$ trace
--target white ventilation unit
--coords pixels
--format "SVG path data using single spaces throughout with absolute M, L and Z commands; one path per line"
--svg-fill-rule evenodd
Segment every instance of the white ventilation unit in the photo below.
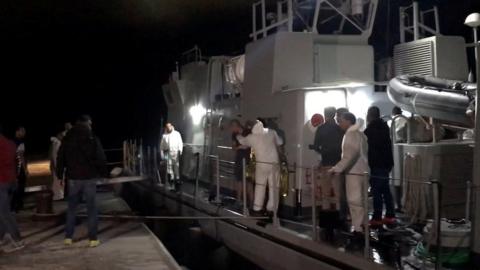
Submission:
M 394 47 L 394 63 L 395 75 L 428 75 L 448 79 L 467 81 L 468 75 L 468 69 L 465 42 L 464 37 L 448 36 L 435 36 L 397 45 Z

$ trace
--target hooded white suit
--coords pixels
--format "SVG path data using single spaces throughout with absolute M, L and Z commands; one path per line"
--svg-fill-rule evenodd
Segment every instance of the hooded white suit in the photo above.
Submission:
M 248 146 L 253 149 L 256 159 L 255 183 L 254 208 L 253 206 L 254 211 L 259 211 L 263 209 L 267 184 L 268 182 L 269 192 L 269 199 L 266 208 L 269 211 L 276 211 L 278 204 L 278 192 L 280 172 L 279 157 L 277 147 L 283 144 L 282 140 L 274 130 L 264 128 L 263 124 L 259 121 L 257 121 L 252 130 L 252 134 L 245 137 L 238 135 L 237 138 L 240 144 Z
M 180 177 L 179 171 L 180 157 L 182 153 L 183 149 L 183 141 L 180 133 L 174 129 L 169 133 L 164 133 L 161 141 L 160 146 L 162 157 L 162 159 L 166 159 L 167 163 L 167 173 L 172 177 L 171 180 L 178 180 Z
M 358 119 L 357 123 L 349 128 L 345 133 L 342 144 L 342 158 L 332 169 L 333 172 L 338 173 L 345 173 L 347 198 L 353 225 L 355 231 L 361 232 L 362 230 L 361 226 L 364 222 L 364 216 L 365 210 L 363 206 L 363 185 L 365 178 L 364 173 L 369 172 L 368 159 L 368 148 L 367 139 L 363 132 L 359 131 L 363 124 L 363 120 Z

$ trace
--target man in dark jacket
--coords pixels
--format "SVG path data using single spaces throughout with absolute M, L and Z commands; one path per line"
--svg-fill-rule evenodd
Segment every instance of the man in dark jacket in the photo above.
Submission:
M 323 210 L 330 210 L 333 203 L 335 211 L 340 209 L 340 189 L 342 180 L 340 175 L 332 175 L 326 173 L 336 164 L 340 161 L 342 152 L 341 147 L 344 133 L 335 121 L 336 108 L 332 107 L 328 107 L 324 109 L 325 123 L 317 128 L 315 135 L 314 146 L 314 150 L 318 152 L 321 156 L 320 177 L 320 185 L 322 193 L 322 206 Z
M 388 126 L 380 117 L 380 111 L 378 107 L 373 106 L 368 109 L 367 118 L 368 123 L 365 132 L 364 132 L 368 139 L 368 158 L 371 175 L 370 184 L 374 202 L 374 211 L 372 219 L 370 223 L 373 226 L 379 226 L 383 224 L 391 224 L 395 222 L 394 204 L 389 185 L 389 175 L 393 165 L 393 161 L 392 144 L 390 136 L 390 130 Z M 386 210 L 385 218 L 382 221 L 383 204 L 385 204 Z
M 63 179 L 64 172 L 68 181 L 69 189 L 65 244 L 71 246 L 75 225 L 76 208 L 83 194 L 85 194 L 87 207 L 88 219 L 89 243 L 90 247 L 94 247 L 98 246 L 97 231 L 98 222 L 97 217 L 97 210 L 95 201 L 96 193 L 96 179 L 106 176 L 106 158 L 101 144 L 98 138 L 94 136 L 91 130 L 91 120 L 89 116 L 81 116 L 74 127 L 68 133 L 64 139 L 58 153 L 56 173 L 58 178 Z

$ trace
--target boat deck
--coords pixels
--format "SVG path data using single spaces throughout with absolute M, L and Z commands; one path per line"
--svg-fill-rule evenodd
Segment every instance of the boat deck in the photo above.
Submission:
M 87 230 L 83 222 L 77 225 L 73 245 L 68 247 L 63 245 L 64 231 L 64 216 L 66 208 L 66 202 L 54 202 L 55 214 L 46 216 L 35 215 L 31 212 L 22 212 L 19 218 L 19 226 L 26 245 L 26 249 L 10 254 L 0 254 L 0 269 L 16 270 L 65 269 L 75 270 L 116 269 L 140 269 L 144 270 L 155 269 L 181 269 L 163 245 L 157 238 L 143 223 L 136 221 L 102 220 L 99 224 L 99 238 L 101 245 L 96 248 L 88 248 Z M 127 204 L 121 199 L 109 192 L 97 194 L 97 200 L 100 214 L 121 213 L 132 212 Z M 79 209 L 79 214 L 85 213 L 85 209 Z

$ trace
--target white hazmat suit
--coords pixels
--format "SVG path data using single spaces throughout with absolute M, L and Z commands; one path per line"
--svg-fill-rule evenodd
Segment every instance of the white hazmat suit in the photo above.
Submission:
M 240 144 L 251 147 L 255 155 L 256 160 L 255 181 L 254 203 L 253 210 L 255 211 L 259 211 L 263 209 L 267 185 L 268 184 L 269 197 L 268 202 L 266 207 L 267 211 L 276 211 L 278 204 L 278 191 L 280 175 L 279 153 L 278 152 L 277 147 L 283 144 L 282 140 L 278 135 L 276 131 L 270 129 L 264 128 L 262 122 L 257 121 L 252 130 L 252 133 L 245 137 L 238 135 L 237 138 Z
M 163 134 L 161 141 L 160 146 L 162 157 L 162 159 L 166 160 L 167 164 L 167 174 L 172 178 L 169 180 L 179 180 L 180 178 L 179 168 L 180 162 L 180 157 L 182 153 L 183 149 L 183 141 L 180 133 L 173 128 L 171 132 Z
M 342 158 L 332 169 L 333 172 L 338 173 L 345 173 L 347 198 L 353 225 L 355 231 L 362 232 L 362 225 L 364 222 L 364 218 L 365 210 L 363 206 L 363 183 L 366 180 L 364 174 L 369 172 L 368 159 L 368 148 L 367 139 L 363 132 L 359 131 L 363 124 L 363 120 L 358 119 L 357 123 L 349 128 L 345 133 L 342 144 Z

